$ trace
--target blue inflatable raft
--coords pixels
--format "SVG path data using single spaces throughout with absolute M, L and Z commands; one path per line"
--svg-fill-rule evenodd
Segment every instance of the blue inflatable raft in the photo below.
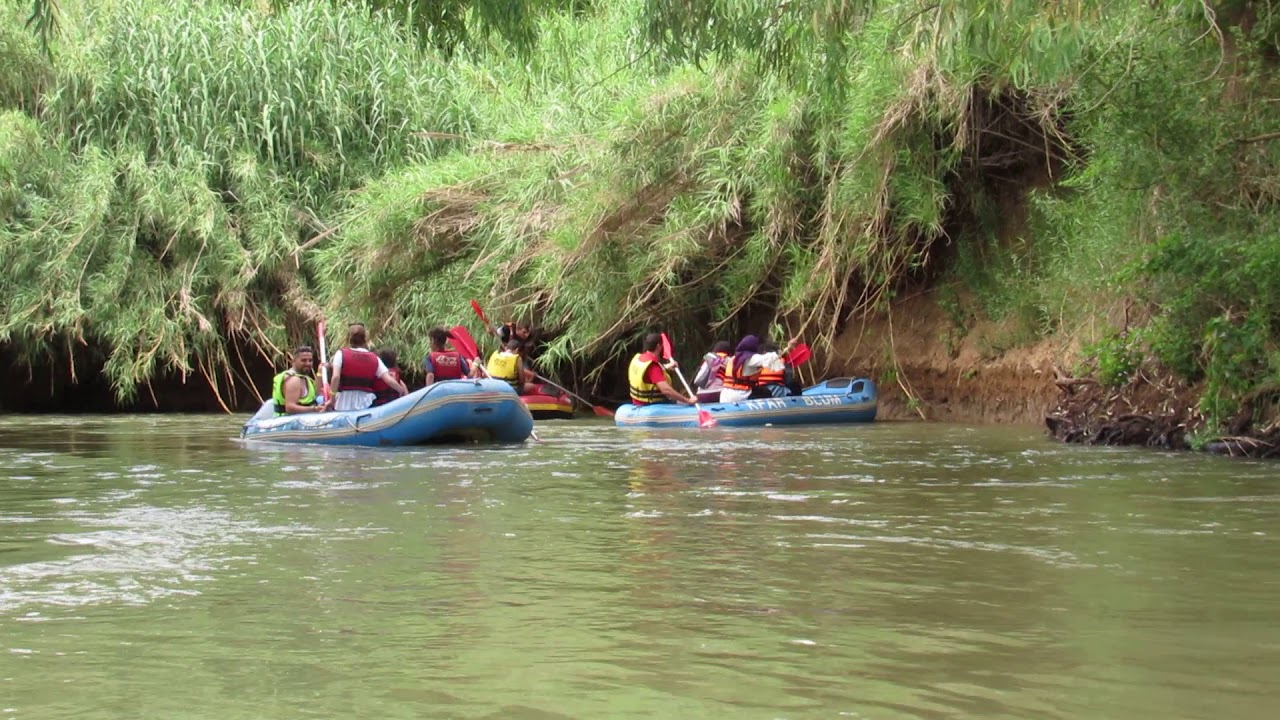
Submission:
M 867 378 L 834 378 L 804 389 L 801 396 L 749 400 L 733 403 L 702 404 L 703 409 L 709 411 L 720 427 L 750 426 L 861 423 L 874 421 L 877 412 L 878 398 L 875 383 Z M 641 427 L 654 428 L 683 427 L 698 428 L 697 411 L 694 406 L 662 403 L 646 406 L 624 405 L 616 411 L 615 422 L 618 427 Z
M 270 400 L 242 427 L 241 438 L 247 440 L 356 446 L 405 446 L 455 442 L 523 442 L 532 434 L 533 422 L 530 412 L 509 384 L 489 379 L 441 381 L 386 404 L 360 411 L 297 414 L 276 417 Z

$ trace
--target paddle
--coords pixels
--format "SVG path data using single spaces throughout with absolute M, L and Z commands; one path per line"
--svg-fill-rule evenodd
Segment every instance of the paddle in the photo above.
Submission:
M 328 371 L 326 345 L 326 322 L 322 319 L 317 322 L 317 330 L 319 350 L 321 363 L 320 367 L 321 371 L 321 384 L 323 396 L 326 403 L 330 400 L 330 389 L 328 379 Z
M 449 331 L 453 338 L 451 344 L 467 361 L 473 363 L 485 377 L 490 377 L 486 369 L 480 362 L 478 348 L 468 330 L 462 325 L 452 327 Z M 536 432 L 531 430 L 530 435 L 535 442 L 542 442 Z
M 556 388 L 562 391 L 590 407 L 597 416 L 610 417 L 614 417 L 615 413 L 608 409 L 601 406 L 594 405 L 582 397 L 564 387 L 553 382 L 539 374 L 535 373 L 534 376 L 543 383 Z
M 808 345 L 804 343 L 798 343 L 795 348 L 783 358 L 787 363 L 793 366 L 799 366 L 809 360 L 812 354 Z
M 700 428 L 710 428 L 717 426 L 717 421 L 711 416 L 710 412 L 704 409 L 696 400 L 696 395 L 691 389 L 684 377 L 678 366 L 674 368 L 677 375 L 689 396 L 695 398 L 694 404 L 697 411 L 698 423 Z M 661 335 L 663 355 L 668 359 L 673 359 L 673 353 L 672 346 L 668 337 L 664 332 Z
M 597 416 L 614 417 L 614 412 L 604 407 L 595 405 L 564 387 L 553 382 L 535 372 L 535 378 L 564 392 L 590 407 Z M 473 299 L 470 303 L 473 310 L 484 325 L 492 330 L 492 326 L 478 302 Z M 465 338 L 474 346 L 474 342 L 468 333 Z M 457 334 L 458 328 L 454 328 L 451 332 Z M 466 333 L 465 327 L 461 331 Z

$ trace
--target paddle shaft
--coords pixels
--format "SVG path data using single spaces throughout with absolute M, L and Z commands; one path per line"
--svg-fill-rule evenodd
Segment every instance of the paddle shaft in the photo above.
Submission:
M 317 328 L 318 340 L 321 364 L 321 387 L 327 403 L 330 399 L 329 377 L 328 373 L 326 343 L 326 325 L 324 319 L 317 322 Z
M 594 410 L 598 412 L 602 410 L 612 416 L 614 413 L 605 408 L 593 404 L 581 396 L 535 372 L 534 377 L 544 383 L 560 390 L 590 407 Z

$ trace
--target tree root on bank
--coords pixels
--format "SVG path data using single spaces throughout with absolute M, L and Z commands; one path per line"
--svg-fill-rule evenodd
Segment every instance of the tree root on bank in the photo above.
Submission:
M 1105 388 L 1092 378 L 1070 378 L 1055 369 L 1058 376 L 1056 383 L 1064 395 L 1055 412 L 1045 417 L 1046 428 L 1051 436 L 1064 442 L 1091 445 L 1133 445 L 1178 450 L 1192 449 L 1186 438 L 1189 431 L 1203 427 L 1204 419 L 1197 410 L 1198 389 L 1164 376 L 1153 380 L 1141 372 L 1124 388 Z M 1205 443 L 1199 448 L 1206 452 L 1241 457 L 1280 459 L 1280 418 L 1276 417 L 1280 403 L 1280 386 L 1268 385 L 1245 397 L 1240 412 L 1228 425 L 1228 434 Z

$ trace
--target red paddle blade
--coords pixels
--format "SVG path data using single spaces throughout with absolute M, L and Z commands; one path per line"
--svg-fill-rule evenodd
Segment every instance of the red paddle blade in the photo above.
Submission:
M 483 311 L 477 301 L 471 299 L 470 303 L 471 307 L 483 324 L 489 325 L 489 322 Z
M 663 357 L 670 360 L 673 356 L 673 352 L 672 345 L 666 333 L 662 333 L 661 336 Z
M 597 416 L 608 417 L 614 417 L 615 413 L 611 411 L 606 408 L 599 406 L 592 406 L 592 410 Z
M 478 358 L 478 349 L 468 330 L 462 325 L 451 327 L 449 332 L 453 337 L 451 343 L 457 351 L 463 355 L 465 359 L 470 360 Z
M 801 343 L 796 346 L 785 358 L 786 362 L 793 366 L 798 366 L 809 360 L 812 354 L 810 349 L 807 344 Z
M 719 423 L 712 417 L 710 412 L 704 409 L 700 409 L 698 412 L 698 422 L 700 428 L 710 428 L 714 427 Z

